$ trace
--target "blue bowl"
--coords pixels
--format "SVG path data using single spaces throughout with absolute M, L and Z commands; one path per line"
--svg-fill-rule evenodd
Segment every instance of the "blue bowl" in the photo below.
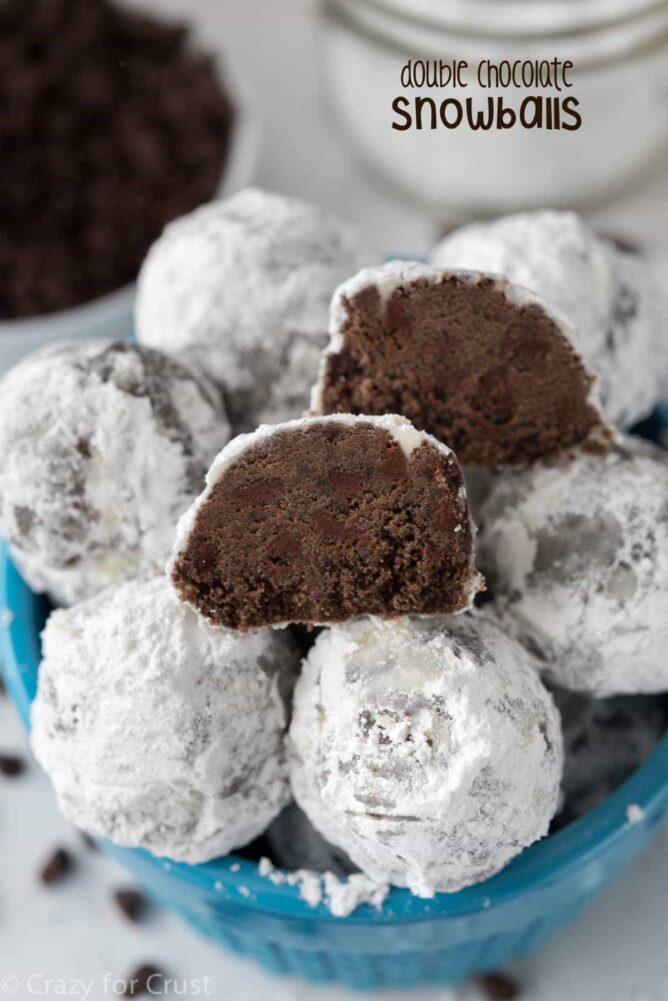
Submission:
M 392 889 L 381 911 L 365 904 L 347 918 L 334 918 L 324 905 L 312 908 L 300 899 L 298 888 L 274 884 L 259 875 L 257 864 L 233 855 L 194 867 L 158 858 L 140 849 L 122 849 L 103 841 L 103 847 L 129 869 L 153 897 L 177 910 L 197 930 L 240 954 L 249 956 L 274 973 L 294 974 L 314 982 L 338 981 L 355 989 L 410 988 L 421 983 L 451 984 L 475 972 L 496 968 L 514 956 L 531 951 L 558 927 L 568 922 L 639 851 L 668 812 L 668 736 L 643 766 L 596 810 L 526 850 L 502 872 L 486 882 L 454 894 L 439 894 L 430 900 L 418 899 L 405 890 Z M 35 695 L 40 657 L 40 633 L 48 613 L 48 604 L 29 590 L 0 543 L 0 646 L 6 686 L 28 728 L 31 702 Z M 625 810 L 636 803 L 645 816 L 631 824 Z

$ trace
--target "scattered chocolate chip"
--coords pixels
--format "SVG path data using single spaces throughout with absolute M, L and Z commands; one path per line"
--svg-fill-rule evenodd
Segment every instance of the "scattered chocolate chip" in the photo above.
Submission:
M 16 777 L 20 775 L 25 771 L 26 765 L 25 760 L 19 756 L 11 755 L 0 755 L 0 774 L 6 777 Z
M 481 974 L 475 978 L 475 982 L 485 997 L 491 1001 L 512 1001 L 520 997 L 521 992 L 519 986 L 512 978 L 505 974 L 493 972 L 494 973 Z
M 66 878 L 70 873 L 74 867 L 74 859 L 68 850 L 61 848 L 57 848 L 53 853 L 43 867 L 40 873 L 40 880 L 46 885 L 51 885 L 56 884 Z
M 4 680 L 1 674 L 0 675 L 0 697 L 4 697 L 6 694 L 6 689 L 5 685 Z
M 124 997 L 134 997 L 146 993 L 156 994 L 160 993 L 161 985 L 164 975 L 160 969 L 152 964 L 148 963 L 137 968 L 131 975 L 127 982 L 126 989 L 124 993 Z
M 144 895 L 135 889 L 127 888 L 122 888 L 114 891 L 114 899 L 117 905 L 126 918 L 130 921 L 136 923 L 140 922 L 144 916 L 148 907 L 148 900 Z

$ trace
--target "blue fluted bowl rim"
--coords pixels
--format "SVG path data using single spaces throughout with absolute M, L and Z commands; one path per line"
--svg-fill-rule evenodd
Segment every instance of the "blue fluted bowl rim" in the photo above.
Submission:
M 162 886 L 169 879 L 180 894 L 190 891 L 237 900 L 242 905 L 306 920 L 335 921 L 381 924 L 471 915 L 526 896 L 564 878 L 574 869 L 604 857 L 617 841 L 628 835 L 627 807 L 634 803 L 646 814 L 640 823 L 649 823 L 668 806 L 668 734 L 639 770 L 590 813 L 525 850 L 501 872 L 489 880 L 453 894 L 438 894 L 432 899 L 417 898 L 405 889 L 393 888 L 380 911 L 366 904 L 346 918 L 334 918 L 324 904 L 313 908 L 300 898 L 298 886 L 277 885 L 259 874 L 257 864 L 235 854 L 194 866 L 155 857 L 145 850 L 109 848 L 122 860 L 126 853 L 136 856 L 145 872 L 159 874 Z M 0 648 L 6 685 L 27 729 L 30 723 L 30 706 L 36 690 L 40 652 L 40 631 L 48 610 L 44 599 L 32 593 L 12 563 L 6 544 L 0 541 Z

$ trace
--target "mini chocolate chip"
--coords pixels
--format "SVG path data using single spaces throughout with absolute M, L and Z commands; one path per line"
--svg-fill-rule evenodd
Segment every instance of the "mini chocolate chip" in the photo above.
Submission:
M 117 905 L 126 918 L 133 923 L 137 923 L 141 921 L 145 914 L 148 906 L 147 898 L 137 890 L 130 888 L 124 888 L 114 891 L 114 899 Z
M 205 543 L 198 547 L 193 557 L 193 560 L 196 566 L 200 569 L 206 569 L 213 564 L 216 558 L 217 552 L 214 546 L 210 544 Z
M 142 965 L 135 970 L 127 981 L 127 985 L 124 994 L 125 997 L 134 997 L 146 993 L 156 994 L 160 992 L 160 986 L 163 979 L 164 975 L 160 969 L 151 963 L 147 963 Z
M 74 859 L 68 850 L 61 848 L 57 848 L 53 853 L 43 867 L 40 873 L 40 880 L 46 885 L 52 885 L 58 883 L 68 876 L 74 867 Z
M 6 777 L 14 777 L 18 776 L 24 772 L 26 767 L 25 760 L 19 756 L 11 755 L 0 755 L 0 774 Z
M 482 992 L 489 1001 L 512 1001 L 520 997 L 521 992 L 518 984 L 511 978 L 505 974 L 494 972 L 480 975 L 475 978 L 476 983 Z

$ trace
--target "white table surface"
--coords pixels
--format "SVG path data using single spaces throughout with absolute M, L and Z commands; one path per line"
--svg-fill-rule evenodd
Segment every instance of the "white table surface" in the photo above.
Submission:
M 105 988 L 104 976 L 126 977 L 139 962 L 153 961 L 179 981 L 170 996 L 195 996 L 194 981 L 200 980 L 200 995 L 228 1001 L 291 1001 L 318 996 L 327 1001 L 355 997 L 340 988 L 317 988 L 291 980 L 273 980 L 246 962 L 224 953 L 195 936 L 174 915 L 158 910 L 140 928 L 123 921 L 111 899 L 111 889 L 130 883 L 123 871 L 109 860 L 82 847 L 79 838 L 59 816 L 46 782 L 33 764 L 26 775 L 16 779 L 0 778 L 0 997 L 86 997 L 85 988 L 94 1001 L 115 995 Z M 355 218 L 384 252 L 423 253 L 447 219 L 424 218 L 384 197 L 359 171 L 329 129 L 319 109 L 308 6 L 293 0 L 155 0 L 147 5 L 167 12 L 184 13 L 198 20 L 211 46 L 227 53 L 243 75 L 256 100 L 264 138 L 255 180 L 264 186 L 308 198 Z M 668 1001 L 668 832 L 663 834 L 580 919 L 550 941 L 538 954 L 513 969 L 525 988 L 525 1001 Z M 668 160 L 651 171 L 636 194 L 598 210 L 593 218 L 603 226 L 668 248 Z M 58 886 L 43 888 L 35 877 L 40 864 L 57 844 L 71 844 L 80 862 L 74 876 Z M 0 752 L 24 751 L 25 741 L 10 703 L 3 698 L 0 702 Z M 445 1001 L 470 1001 L 480 995 L 470 986 L 454 991 L 439 989 L 414 991 L 412 997 Z M 87 984 L 60 983 L 61 978 L 83 980 Z M 184 982 L 194 982 L 186 994 Z

